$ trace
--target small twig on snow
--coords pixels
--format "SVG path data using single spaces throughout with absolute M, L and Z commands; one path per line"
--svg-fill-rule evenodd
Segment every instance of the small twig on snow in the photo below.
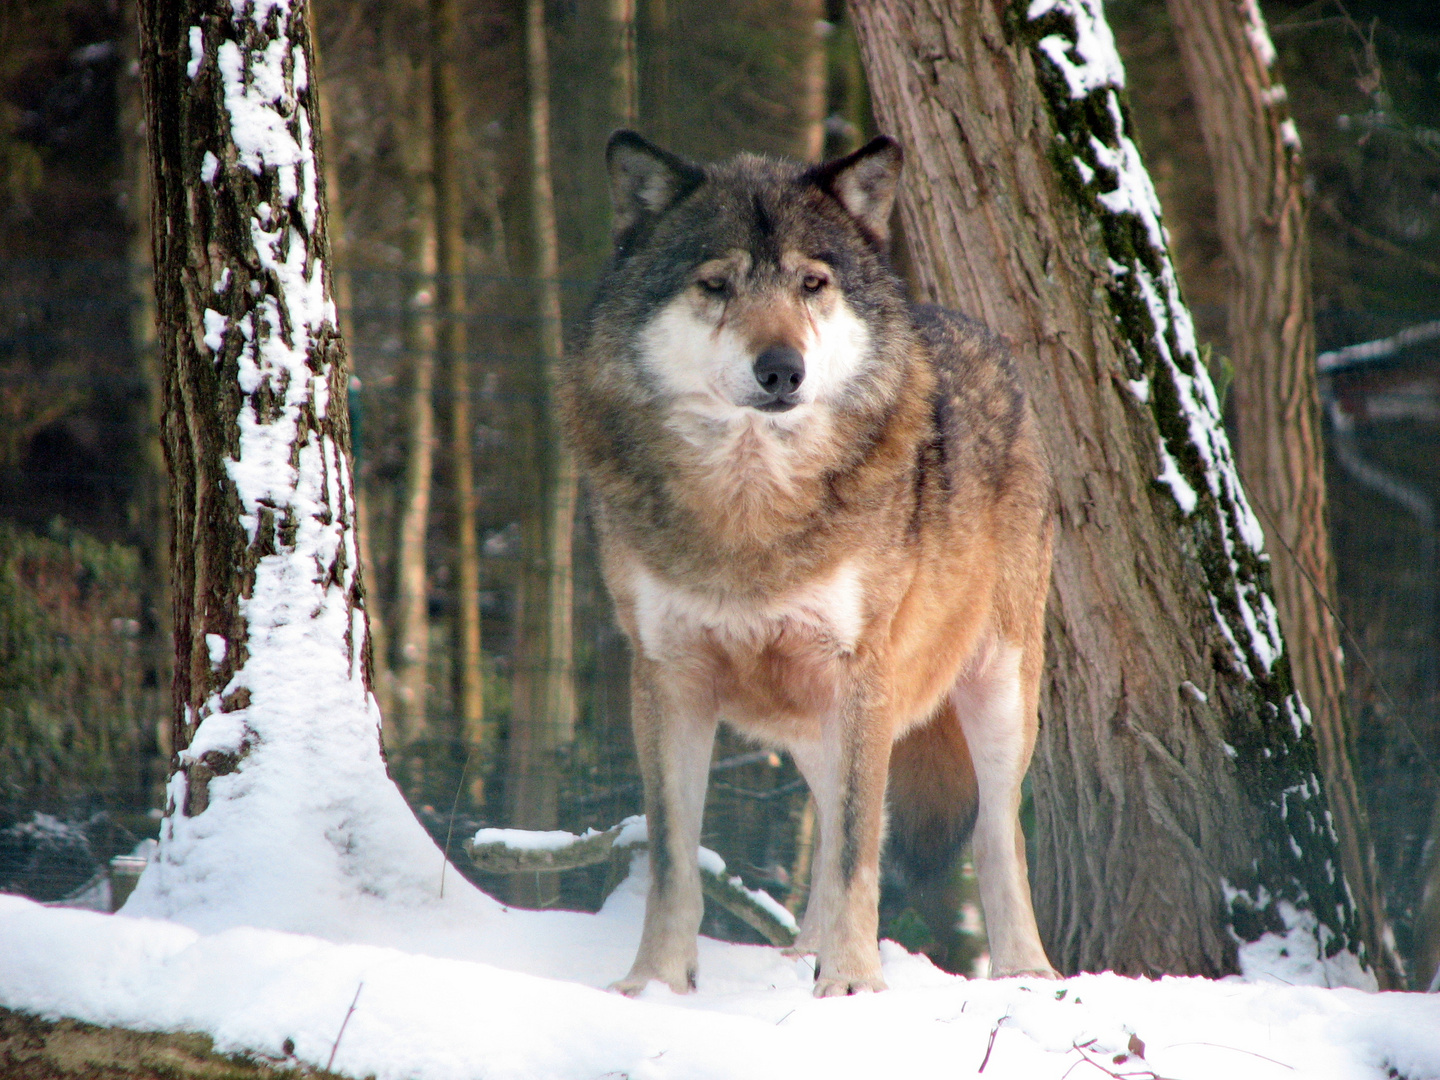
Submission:
M 983 1073 L 989 1061 L 1000 1027 L 1008 1017 L 1008 1012 L 998 1019 L 989 1034 L 986 1051 L 977 1071 L 977 1073 Z
M 349 1021 L 355 1010 L 357 1002 L 364 985 L 362 980 L 359 984 L 335 1039 L 326 1067 L 327 1073 L 331 1070 L 339 1045 Z
M 1092 1049 L 1097 1040 L 1093 1038 L 1084 1043 L 1072 1043 L 1072 1050 L 1080 1054 L 1080 1060 L 1073 1063 L 1060 1078 L 1066 1080 L 1074 1070 L 1083 1064 L 1088 1064 L 1098 1069 L 1113 1080 L 1171 1080 L 1157 1073 L 1144 1062 L 1145 1044 L 1132 1032 L 1128 1045 L 1128 1051 L 1115 1054 L 1110 1060 L 1116 1065 L 1121 1065 L 1133 1058 L 1147 1066 L 1142 1070 L 1132 1071 L 1116 1071 L 1101 1060 L 1102 1054 Z
M 1200 1045 L 1229 1050 L 1235 1052 L 1247 1054 L 1286 1068 L 1295 1072 L 1295 1067 L 1286 1063 L 1251 1050 L 1210 1042 L 1193 1040 L 1169 1044 L 1164 1049 L 1170 1049 L 1175 1047 Z
M 439 888 L 439 898 L 443 900 L 446 874 L 448 867 L 454 823 L 466 773 L 471 762 L 475 747 L 473 742 L 463 766 L 457 784 L 457 788 L 449 817 L 445 845 L 442 854 L 442 869 Z

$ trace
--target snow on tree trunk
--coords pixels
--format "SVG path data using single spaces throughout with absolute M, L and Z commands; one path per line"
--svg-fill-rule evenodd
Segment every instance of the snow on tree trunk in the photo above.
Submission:
M 1035 764 L 1037 913 L 1051 958 L 1063 969 L 1215 975 L 1285 960 L 1288 979 L 1372 985 L 1317 768 L 1314 735 L 1294 687 L 1270 591 L 1262 531 L 1244 497 L 1167 250 L 1157 199 L 1131 137 L 1123 94 L 1124 72 L 1097 0 L 1039 0 L 1001 5 L 965 0 L 946 6 L 866 0 L 852 4 L 878 116 L 909 150 L 902 210 L 915 271 L 929 296 L 981 318 L 1012 339 L 1044 424 L 1057 477 L 1060 525 L 1048 622 L 1048 671 Z
M 147 0 L 141 5 L 143 73 L 155 194 L 154 234 L 161 361 L 165 380 L 164 443 L 172 477 L 176 752 L 160 849 L 125 910 L 180 919 L 203 928 L 238 922 L 322 931 L 339 903 L 368 897 L 421 902 L 437 894 L 442 859 L 386 775 L 370 675 L 369 646 L 354 525 L 354 493 L 346 410 L 346 358 L 331 298 L 308 11 L 302 0 Z

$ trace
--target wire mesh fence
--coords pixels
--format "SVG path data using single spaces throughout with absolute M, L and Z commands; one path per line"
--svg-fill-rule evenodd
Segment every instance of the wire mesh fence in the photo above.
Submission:
M 0 261 L 0 640 L 0 888 L 52 900 L 85 893 L 97 868 L 153 834 L 170 759 L 169 651 L 163 590 L 164 529 L 140 496 L 157 482 L 154 362 L 143 340 L 145 301 L 124 261 L 30 262 Z M 603 829 L 643 809 L 629 729 L 629 656 L 601 581 L 593 526 L 582 510 L 574 530 L 573 671 L 578 717 L 532 775 L 520 775 L 511 742 L 547 717 L 521 714 L 513 688 L 539 662 L 520 647 L 525 520 L 541 500 L 523 429 L 544 405 L 533 279 L 476 274 L 467 279 L 466 353 L 479 549 L 484 719 L 477 730 L 462 718 L 454 474 L 443 437 L 437 440 L 424 557 L 428 640 L 423 730 L 390 730 L 387 751 L 392 774 L 422 821 L 463 871 L 493 893 L 591 910 L 604 900 L 606 867 L 570 871 L 543 889 L 475 871 L 460 853 L 460 841 L 478 828 L 514 824 L 516 790 L 544 790 L 554 807 L 550 828 Z M 408 464 L 414 449 L 414 321 L 434 317 L 435 280 L 388 268 L 350 268 L 343 319 L 357 382 L 349 403 L 364 515 L 368 604 L 378 634 L 377 690 L 394 695 L 403 646 L 395 633 Z M 1378 704 L 1367 677 L 1357 681 L 1368 758 L 1405 757 L 1404 736 L 1388 715 L 1403 712 L 1429 755 L 1440 735 L 1430 671 L 1437 648 L 1434 616 L 1394 602 L 1425 587 L 1417 546 L 1373 535 L 1374 500 L 1332 467 L 1343 611 L 1367 639 L 1394 704 Z M 751 887 L 763 887 L 794 910 L 802 909 L 815 826 L 803 782 L 788 757 L 746 744 L 722 728 L 713 758 L 703 838 Z M 1413 450 L 1434 444 L 1437 424 L 1365 430 L 1365 451 L 1440 496 L 1440 477 Z M 921 945 L 927 936 L 894 887 L 886 892 L 885 929 Z M 754 931 L 718 909 L 707 914 L 706 932 L 738 940 L 759 940 Z M 439 433 L 445 433 L 453 390 L 439 377 L 427 398 Z M 591 284 L 566 280 L 561 291 L 568 318 L 583 312 Z M 1398 809 L 1376 829 L 1398 851 L 1412 830 Z M 1410 857 L 1396 854 L 1389 862 L 1400 873 Z

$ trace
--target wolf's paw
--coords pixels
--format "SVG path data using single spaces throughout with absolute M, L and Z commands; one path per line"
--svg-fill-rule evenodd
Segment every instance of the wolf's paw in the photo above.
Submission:
M 843 976 L 832 977 L 824 975 L 817 977 L 814 985 L 813 994 L 816 998 L 846 996 L 864 992 L 879 992 L 887 989 L 886 983 L 878 973 L 872 976 L 847 977 Z
M 1034 978 L 1052 980 L 1060 980 L 1065 978 L 1059 973 L 1049 966 L 1042 968 L 1000 969 L 992 969 L 989 978 L 994 979 L 1019 978 Z
M 633 970 L 626 976 L 610 984 L 608 989 L 628 997 L 634 997 L 641 993 L 651 981 L 664 983 L 675 993 L 682 994 L 694 991 L 696 987 L 696 969 L 689 968 L 671 978 L 657 972 Z

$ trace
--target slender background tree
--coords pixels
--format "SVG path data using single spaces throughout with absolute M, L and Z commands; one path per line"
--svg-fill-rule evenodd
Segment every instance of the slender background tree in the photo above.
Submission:
M 1237 423 L 1237 460 L 1250 502 L 1259 507 L 1270 550 L 1274 592 L 1296 682 L 1312 718 L 1328 802 L 1334 814 L 1346 878 L 1357 898 L 1365 942 L 1388 987 L 1400 986 L 1400 966 L 1388 938 L 1367 825 L 1350 756 L 1345 709 L 1345 684 L 1329 534 L 1325 468 L 1317 374 L 1304 168 L 1298 131 L 1289 114 L 1286 89 L 1275 70 L 1277 55 L 1257 3 L 1228 0 L 1169 0 L 1168 4 L 1213 171 L 1219 225 L 1228 264 L 1228 337 L 1234 372 L 1232 392 Z

